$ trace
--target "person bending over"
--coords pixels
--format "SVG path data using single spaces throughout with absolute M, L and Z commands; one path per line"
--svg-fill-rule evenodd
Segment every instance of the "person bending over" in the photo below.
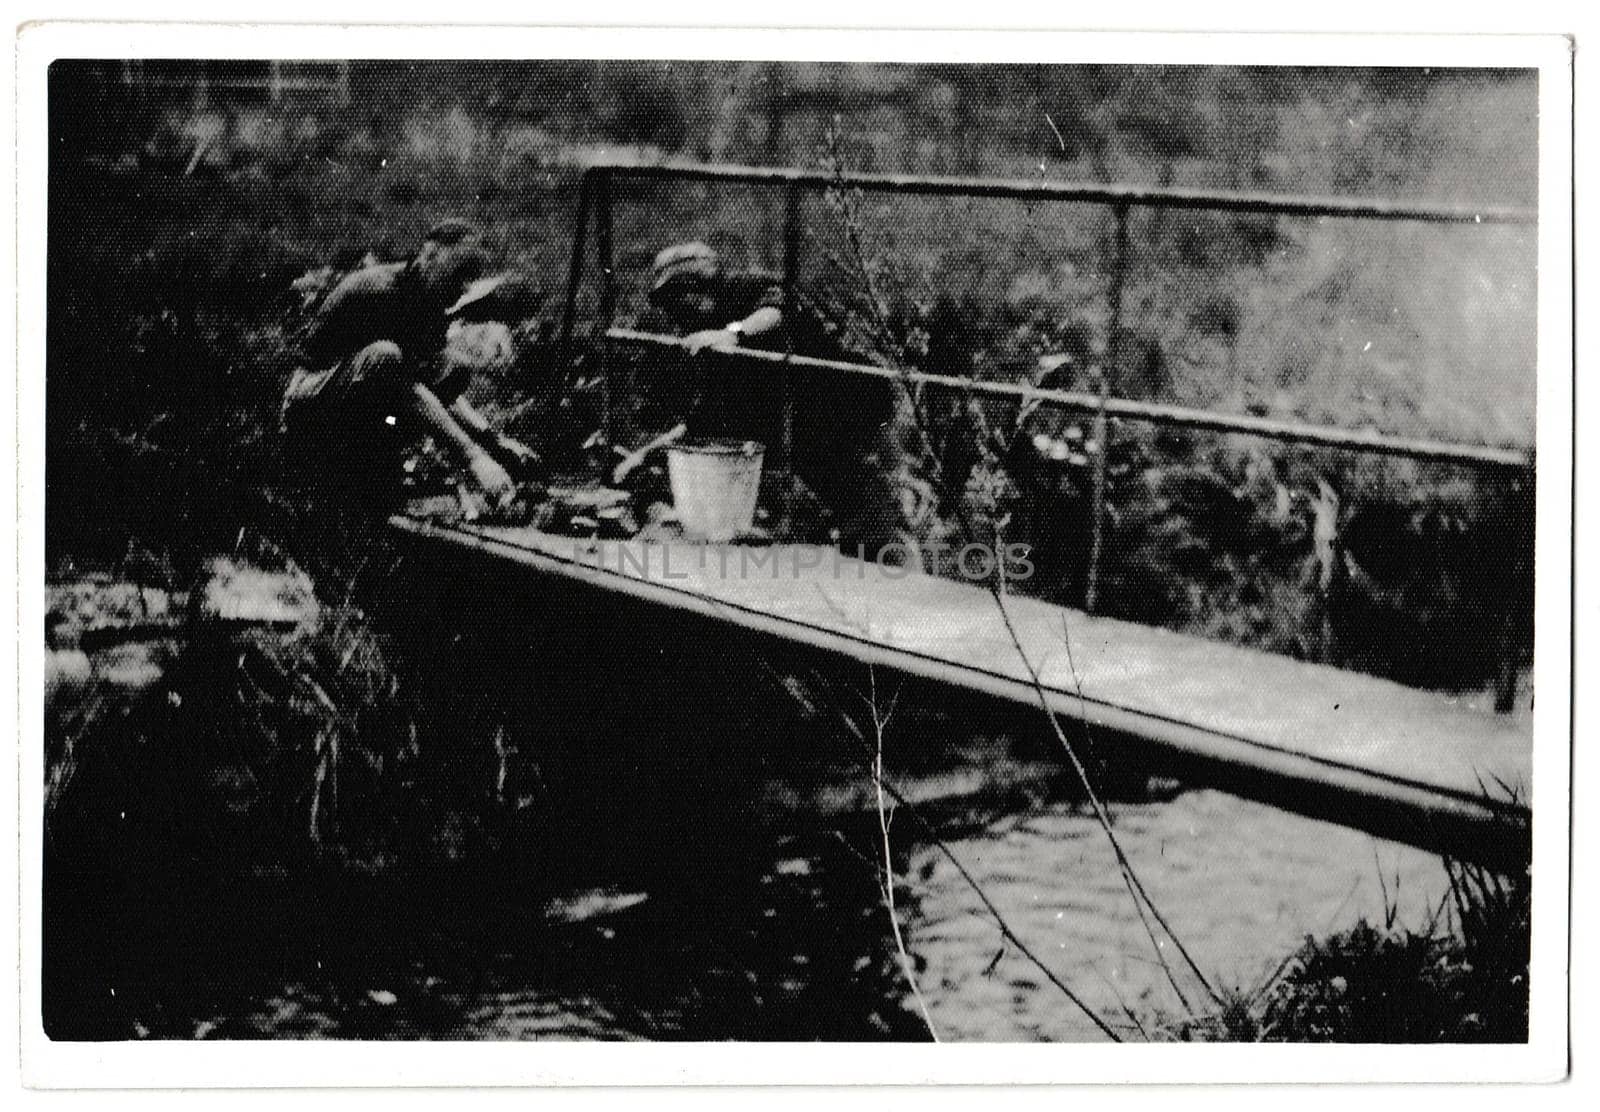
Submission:
M 399 498 L 404 451 L 427 434 L 457 459 L 493 508 L 506 508 L 519 492 L 511 473 L 527 468 L 537 457 L 525 444 L 496 432 L 464 397 L 473 368 L 444 358 L 451 323 L 505 320 L 513 317 L 527 297 L 527 284 L 515 278 L 477 282 L 486 264 L 475 227 L 467 221 L 449 218 L 431 229 L 409 262 L 369 265 L 341 279 L 318 306 L 300 342 L 305 364 L 294 371 L 283 398 L 282 423 L 290 457 L 305 467 L 311 482 L 362 502 L 375 513 L 386 513 Z

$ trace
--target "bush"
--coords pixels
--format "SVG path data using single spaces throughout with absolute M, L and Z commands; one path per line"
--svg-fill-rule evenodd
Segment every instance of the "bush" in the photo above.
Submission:
M 1354 1043 L 1519 1043 L 1528 1040 L 1528 975 L 1531 933 L 1531 883 L 1528 876 L 1504 877 L 1478 866 L 1447 861 L 1450 891 L 1439 911 L 1448 914 L 1413 929 L 1397 923 L 1394 904 L 1388 903 L 1381 926 L 1362 919 L 1353 927 L 1320 939 L 1308 937 L 1258 991 L 1225 993 L 1225 1005 L 1208 1014 L 1158 1022 L 1160 1033 L 1184 1041 L 1276 1041 Z

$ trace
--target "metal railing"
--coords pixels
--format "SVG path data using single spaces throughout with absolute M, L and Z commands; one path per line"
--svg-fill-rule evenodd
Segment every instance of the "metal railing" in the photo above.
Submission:
M 720 358 L 750 361 L 815 373 L 865 376 L 907 383 L 939 386 L 972 395 L 1039 403 L 1092 415 L 1102 413 L 1109 419 L 1137 421 L 1157 425 L 1246 435 L 1286 442 L 1477 467 L 1486 470 L 1524 471 L 1533 465 L 1531 457 L 1521 450 L 1388 436 L 1378 433 L 1295 423 L 1250 416 L 1229 415 L 1201 409 L 1112 398 L 1102 400 L 1097 395 L 860 364 L 747 348 L 722 349 L 705 349 Z M 613 326 L 604 333 L 605 340 L 632 345 L 670 349 L 687 349 L 682 338 Z
M 121 61 L 115 77 L 125 89 L 135 94 L 161 90 L 175 90 L 190 94 L 203 102 L 215 97 L 238 93 L 261 94 L 274 104 L 288 94 L 306 92 L 330 95 L 343 105 L 351 101 L 351 66 L 349 61 L 317 61 L 245 60 L 233 64 L 251 67 L 255 72 L 219 70 L 206 60 L 183 61 L 180 72 L 150 72 L 142 58 Z
M 1121 288 L 1127 260 L 1126 221 L 1131 207 L 1194 209 L 1309 218 L 1326 217 L 1467 225 L 1536 225 L 1537 211 L 1521 207 L 1493 205 L 1449 205 L 1328 197 L 1301 197 L 1261 193 L 1006 179 L 954 178 L 898 174 L 828 173 L 787 168 L 666 162 L 657 164 L 594 165 L 583 172 L 561 332 L 564 352 L 570 344 L 591 216 L 593 220 L 601 280 L 601 316 L 606 326 L 611 324 L 610 310 L 615 307 L 610 182 L 613 178 L 711 182 L 784 188 L 786 198 L 784 286 L 790 286 L 800 245 L 799 201 L 802 194 L 844 187 L 865 192 L 927 196 L 950 196 L 1089 204 L 1112 207 L 1117 225 L 1117 246 L 1112 259 L 1113 286 Z M 1118 312 L 1120 298 L 1113 298 L 1113 312 Z
M 1122 362 L 1123 304 L 1129 258 L 1129 216 L 1132 208 L 1187 209 L 1307 218 L 1331 218 L 1474 226 L 1536 226 L 1537 211 L 1514 206 L 1443 204 L 1027 180 L 934 177 L 900 174 L 830 173 L 789 168 L 669 163 L 594 165 L 581 178 L 576 225 L 559 338 L 563 366 L 569 364 L 591 222 L 598 268 L 600 336 L 611 343 L 671 345 L 672 338 L 613 327 L 617 301 L 613 232 L 613 179 L 710 182 L 782 189 L 785 197 L 782 283 L 787 306 L 793 308 L 802 233 L 801 206 L 804 194 L 840 189 L 903 195 L 987 198 L 1110 206 L 1114 223 L 1107 295 L 1110 338 L 1103 361 L 1113 372 Z M 1111 373 L 1098 373 L 1096 394 L 1075 393 L 739 348 L 726 354 L 743 361 L 774 363 L 804 372 L 885 377 L 1084 412 L 1093 417 L 1096 444 L 1090 496 L 1091 543 L 1086 580 L 1085 610 L 1096 610 L 1106 512 L 1108 440 L 1113 419 L 1263 437 L 1285 442 L 1461 465 L 1509 479 L 1533 474 L 1534 454 L 1516 449 L 1409 438 L 1122 399 L 1110 396 Z M 778 466 L 786 472 L 791 457 L 792 397 L 786 372 Z M 1503 664 L 1496 706 L 1509 711 L 1514 691 L 1514 673 Z M 612 407 L 610 375 L 603 374 L 603 418 L 609 432 Z

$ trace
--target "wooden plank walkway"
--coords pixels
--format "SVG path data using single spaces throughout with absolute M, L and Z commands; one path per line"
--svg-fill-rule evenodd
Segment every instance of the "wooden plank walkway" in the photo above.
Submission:
M 1528 724 L 1461 706 L 1458 700 L 1370 677 L 1109 619 L 1018 596 L 1007 598 L 1010 631 L 994 596 L 985 587 L 887 568 L 815 548 L 666 545 L 627 541 L 592 542 L 513 527 L 440 525 L 397 516 L 392 526 L 414 541 L 494 561 L 511 573 L 556 576 L 624 600 L 694 613 L 722 627 L 884 667 L 1034 707 L 1042 700 L 1060 715 L 1088 723 L 1102 757 L 1120 746 L 1149 749 L 1184 778 L 1435 851 L 1509 870 L 1524 868 L 1528 860 L 1532 737 Z M 1521 799 L 1509 803 L 1499 785 L 1516 786 Z

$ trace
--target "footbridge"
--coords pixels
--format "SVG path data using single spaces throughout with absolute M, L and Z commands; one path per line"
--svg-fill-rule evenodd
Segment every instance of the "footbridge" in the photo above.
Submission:
M 443 524 L 402 516 L 391 519 L 392 532 L 428 558 L 486 564 L 498 573 L 549 585 L 551 605 L 634 609 L 682 623 L 683 635 L 719 648 L 707 665 L 776 647 L 873 667 L 1047 713 L 1092 735 L 1101 758 L 1155 761 L 1183 779 L 1504 871 L 1525 869 L 1530 854 L 1532 734 L 1528 719 L 1469 705 L 1468 701 L 1313 662 L 1295 660 L 1093 614 L 1109 488 L 1102 449 L 1091 474 L 1093 534 L 1087 605 L 1080 608 L 799 546 L 744 547 L 559 536 L 525 527 Z M 1089 377 L 1099 388 L 1083 392 L 1025 383 L 953 378 L 903 366 L 855 364 L 740 348 L 708 354 L 719 373 L 779 375 L 787 388 L 801 376 L 877 376 L 914 389 L 1081 414 L 1102 445 L 1134 423 L 1280 441 L 1319 450 L 1395 456 L 1472 472 L 1476 481 L 1533 489 L 1534 456 L 1516 447 L 1440 442 L 1138 401 L 1113 395 L 1123 329 L 1130 214 L 1136 210 L 1210 210 L 1270 220 L 1358 220 L 1468 226 L 1535 224 L 1535 212 L 1505 207 L 1426 205 L 1062 183 L 826 173 L 772 168 L 668 165 L 593 167 L 583 180 L 560 343 L 569 358 L 580 347 L 600 373 L 607 436 L 629 378 L 609 374 L 618 352 L 681 358 L 680 340 L 618 326 L 617 208 L 663 185 L 748 188 L 772 199 L 786 290 L 798 281 L 808 196 L 900 194 L 1093 207 L 1107 214 L 1105 373 Z M 792 413 L 784 416 L 785 441 L 768 454 L 780 472 L 787 468 Z M 1508 591 L 1532 569 L 1514 562 L 1503 569 Z M 1485 647 L 1509 656 L 1510 643 Z

